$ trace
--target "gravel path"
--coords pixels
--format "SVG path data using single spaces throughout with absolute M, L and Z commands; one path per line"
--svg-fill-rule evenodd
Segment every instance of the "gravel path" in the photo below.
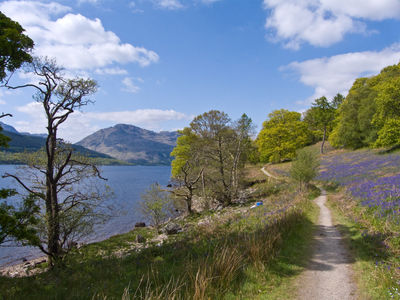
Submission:
M 322 191 L 322 195 L 314 200 L 320 209 L 320 214 L 315 235 L 313 241 L 313 254 L 305 272 L 299 277 L 299 295 L 298 299 L 311 300 L 315 299 L 322 300 L 327 299 L 331 300 L 338 299 L 342 300 L 351 299 L 356 299 L 356 288 L 353 282 L 351 265 L 353 261 L 350 257 L 339 232 L 336 227 L 332 225 L 332 220 L 330 210 L 324 205 L 327 199 L 325 191 Z

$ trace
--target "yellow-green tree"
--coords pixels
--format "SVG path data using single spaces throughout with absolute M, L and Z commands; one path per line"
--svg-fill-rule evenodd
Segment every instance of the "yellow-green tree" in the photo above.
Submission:
M 280 109 L 282 110 L 276 110 L 268 115 L 268 119 L 263 123 L 263 127 L 257 138 L 257 144 L 259 148 L 260 156 L 260 160 L 263 162 L 279 162 L 288 159 L 294 159 L 296 152 L 296 150 L 305 146 L 310 143 L 311 137 L 307 124 L 301 120 L 301 113 Z
M 175 158 L 172 163 L 172 177 L 178 180 L 178 188 L 174 192 L 176 195 L 181 196 L 186 200 L 189 213 L 191 206 L 191 199 L 196 189 L 200 191 L 200 194 L 203 198 L 209 196 L 218 201 L 223 205 L 229 205 L 238 194 L 240 183 L 240 173 L 243 168 L 251 147 L 250 134 L 252 130 L 252 120 L 244 114 L 238 121 L 232 122 L 228 115 L 223 112 L 215 110 L 212 110 L 194 118 L 189 127 L 181 131 L 181 136 L 178 138 L 177 145 L 171 154 Z
M 322 140 L 320 152 L 322 154 L 324 150 L 324 145 L 327 138 L 333 127 L 336 111 L 341 104 L 343 102 L 344 98 L 341 94 L 337 94 L 332 101 L 328 101 L 328 99 L 324 96 L 315 100 L 312 104 L 312 107 L 305 112 L 304 121 L 309 125 L 309 129 L 312 131 L 314 136 L 322 136 Z
M 357 148 L 368 146 L 383 147 L 394 146 L 399 144 L 397 136 L 400 129 L 397 121 L 400 117 L 400 64 L 386 67 L 377 75 L 369 78 L 360 78 L 356 79 L 345 100 L 338 110 L 338 114 L 335 121 L 336 125 L 329 139 L 332 145 L 336 147 Z

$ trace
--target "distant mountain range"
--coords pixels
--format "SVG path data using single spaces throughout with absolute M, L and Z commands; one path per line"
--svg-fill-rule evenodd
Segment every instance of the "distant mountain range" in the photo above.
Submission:
M 2 133 L 12 139 L 8 144 L 10 147 L 1 149 L 6 152 L 17 153 L 26 151 L 31 152 L 37 151 L 45 145 L 46 141 L 45 136 L 48 136 L 45 134 L 34 134 L 19 132 L 13 127 L 2 122 L 0 122 L 0 125 L 3 129 Z M 102 153 L 96 152 L 78 145 L 73 145 L 73 148 L 78 152 L 90 157 L 99 158 L 111 158 L 110 156 Z
M 133 164 L 148 165 L 169 165 L 171 162 L 170 154 L 176 144 L 178 132 L 162 132 L 158 133 L 140 128 L 132 125 L 119 124 L 112 127 L 100 130 L 90 135 L 74 145 L 75 150 L 86 155 L 91 157 L 108 158 L 113 158 Z M 10 137 L 9 148 L 2 150 L 14 153 L 26 151 L 36 151 L 45 145 L 45 134 L 32 134 L 19 132 L 13 127 L 4 123 L 0 122 L 4 134 Z
M 176 144 L 178 132 L 160 132 L 158 133 L 140 128 L 132 125 L 119 124 L 112 127 L 100 130 L 90 135 L 76 144 L 101 153 L 107 154 L 113 157 L 130 163 L 146 165 L 158 164 L 169 165 L 171 162 L 170 154 Z

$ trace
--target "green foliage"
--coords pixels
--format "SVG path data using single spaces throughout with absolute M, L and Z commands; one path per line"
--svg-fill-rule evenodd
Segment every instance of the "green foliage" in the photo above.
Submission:
M 177 140 L 177 144 L 171 153 L 174 158 L 171 164 L 172 169 L 171 172 L 173 178 L 177 178 L 180 176 L 182 169 L 186 163 L 190 160 L 194 163 L 196 160 L 195 154 L 197 153 L 196 146 L 199 142 L 198 138 L 190 128 L 187 127 L 180 131 L 179 130 L 180 135 Z
M 400 120 L 399 118 L 393 119 L 388 119 L 378 133 L 378 138 L 373 146 L 378 147 L 392 147 L 398 145 L 400 145 Z
M 317 156 L 315 152 L 302 149 L 297 152 L 296 159 L 292 163 L 290 171 L 290 177 L 299 184 L 300 188 L 307 186 L 310 182 L 312 180 L 316 177 L 318 173 L 319 161 Z
M 301 114 L 283 109 L 281 110 L 277 110 L 268 115 L 269 119 L 263 123 L 263 127 L 257 138 L 257 142 L 260 154 L 260 160 L 263 162 L 279 162 L 286 159 L 293 159 L 295 155 L 296 150 L 305 146 L 311 142 L 311 135 L 305 122 L 301 121 Z
M 32 49 L 34 45 L 33 41 L 27 36 L 23 34 L 24 30 L 18 23 L 12 20 L 0 12 L 0 82 L 4 81 L 7 75 L 7 72 L 12 72 L 21 67 L 24 62 L 31 62 L 32 58 L 29 53 Z
M 154 227 L 159 228 L 168 218 L 171 214 L 172 210 L 172 201 L 167 191 L 163 191 L 158 183 L 154 183 L 141 195 L 142 201 L 140 204 L 140 209 L 143 214 L 149 221 Z
M 10 205 L 5 202 L 0 203 L 0 244 L 1 244 L 7 241 L 16 241 L 23 244 L 36 245 L 40 244 L 37 234 L 36 226 L 39 222 L 39 215 L 40 209 L 37 203 L 37 198 L 33 195 L 29 195 L 23 199 L 21 207 L 17 209 L 12 205 Z M 9 197 L 17 195 L 16 190 L 2 189 L 0 191 L 0 198 L 5 199 Z
M 307 110 L 304 117 L 304 121 L 308 124 L 311 131 L 313 131 L 313 135 L 318 139 L 316 140 L 322 139 L 321 152 L 323 154 L 324 144 L 326 139 L 329 135 L 332 130 L 336 113 L 337 108 L 342 104 L 344 98 L 341 94 L 337 94 L 332 101 L 328 101 L 326 97 L 319 98 L 314 101 L 311 108 Z
M 1 126 L 0 127 L 0 147 L 6 147 L 6 149 L 9 145 L 8 144 L 11 140 L 10 138 L 2 133 L 3 130 Z
M 286 200 L 281 197 L 289 193 L 286 187 L 283 193 L 261 207 L 246 212 L 229 210 L 227 214 L 220 213 L 215 218 L 209 214 L 185 219 L 188 224 L 187 230 L 178 235 L 171 236 L 160 245 L 154 245 L 150 240 L 157 235 L 156 231 L 149 228 L 140 228 L 98 243 L 83 246 L 67 258 L 68 268 L 51 270 L 47 272 L 26 278 L 0 278 L 0 298 L 11 299 L 117 299 L 213 299 L 293 299 L 296 287 L 293 283 L 297 275 L 301 273 L 307 260 L 308 246 L 312 236 L 314 226 L 310 219 L 314 219 L 316 215 L 314 210 L 310 218 L 310 212 L 313 208 L 308 201 L 291 202 L 296 198 L 292 192 Z M 132 248 L 138 234 L 145 237 L 148 243 L 138 251 Z M 208 226 L 196 226 L 200 217 L 209 219 Z M 283 202 L 289 206 L 282 209 Z
M 183 187 L 188 191 L 184 194 L 188 203 L 189 203 L 193 193 L 196 193 L 205 199 L 210 198 L 217 199 L 221 204 L 226 205 L 237 195 L 240 184 L 241 172 L 251 152 L 254 151 L 250 137 L 253 128 L 252 121 L 247 115 L 243 114 L 238 121 L 232 122 L 227 114 L 220 111 L 212 110 L 198 116 L 191 122 L 190 126 L 181 131 L 176 146 L 170 155 L 175 157 L 172 163 L 172 177 L 181 182 L 180 188 Z
M 400 118 L 400 64 L 384 68 L 379 74 L 370 78 L 359 78 L 355 81 L 346 98 L 340 107 L 335 122 L 336 125 L 329 139 L 331 143 L 334 147 L 342 147 L 354 149 L 367 146 L 389 145 L 393 141 L 393 134 L 389 133 L 395 122 L 389 120 Z M 390 122 L 391 125 L 385 126 L 386 122 Z
M 354 83 L 345 100 L 339 108 L 336 123 L 337 124 L 329 140 L 334 147 L 339 147 L 341 146 L 354 149 L 369 145 L 370 143 L 376 139 L 376 130 L 371 123 L 372 118 L 375 112 L 375 102 L 376 92 L 373 85 L 373 82 L 366 78 L 359 78 Z

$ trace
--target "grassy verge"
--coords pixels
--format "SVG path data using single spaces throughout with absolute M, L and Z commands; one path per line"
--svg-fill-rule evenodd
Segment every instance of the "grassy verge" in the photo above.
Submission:
M 376 218 L 373 210 L 358 205 L 356 201 L 350 198 L 342 191 L 332 192 L 336 189 L 330 187 L 331 192 L 329 196 L 329 205 L 333 212 L 335 220 L 347 243 L 355 259 L 354 270 L 360 293 L 361 299 L 400 299 L 400 277 L 399 232 L 395 229 L 398 224 L 392 224 L 386 219 Z
M 288 299 L 293 298 L 296 291 L 293 281 L 304 268 L 309 254 L 309 244 L 313 231 L 313 222 L 317 216 L 317 210 L 308 199 L 309 194 L 300 194 L 292 187 L 286 184 L 275 182 L 258 182 L 255 187 L 263 192 L 255 192 L 254 201 L 264 200 L 263 206 L 252 209 L 248 206 L 230 207 L 218 212 L 208 212 L 202 215 L 196 215 L 181 221 L 185 228 L 184 232 L 170 237 L 162 243 L 153 239 L 159 235 L 155 230 L 147 228 L 138 229 L 126 234 L 113 237 L 105 241 L 85 246 L 79 249 L 69 257 L 64 268 L 57 269 L 28 278 L 0 278 L 0 299 Z M 135 242 L 139 234 L 146 239 L 147 247 L 138 251 Z

